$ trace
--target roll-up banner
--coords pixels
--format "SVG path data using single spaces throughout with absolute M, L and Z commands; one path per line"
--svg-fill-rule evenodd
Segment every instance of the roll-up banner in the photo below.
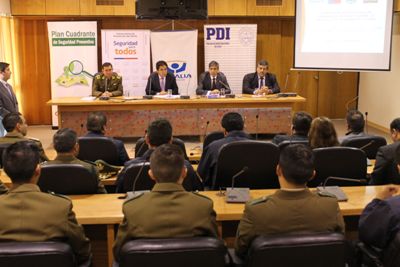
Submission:
M 91 95 L 91 91 L 93 76 L 97 71 L 97 22 L 93 21 L 80 21 L 78 22 L 47 22 L 48 30 L 50 54 L 51 84 L 51 95 L 52 99 L 62 97 L 82 97 Z M 57 112 L 57 108 L 52 106 L 52 126 L 58 126 Z
M 114 72 L 116 72 L 122 76 L 123 87 L 125 96 L 139 96 L 144 95 L 147 79 L 150 73 L 150 30 L 101 30 L 102 48 L 102 62 L 110 62 L 113 66 Z
M 181 31 L 151 32 L 151 47 L 153 67 L 154 71 L 156 70 L 156 61 L 163 60 L 168 63 L 168 71 L 175 75 L 179 89 L 179 94 L 184 95 L 194 95 L 197 84 L 197 46 L 198 30 L 191 30 L 189 31 Z
M 256 71 L 256 53 L 257 31 L 257 24 L 218 24 L 216 25 L 204 25 L 205 66 L 205 70 L 208 70 L 208 66 L 209 62 L 214 60 L 218 62 L 220 71 L 224 73 L 226 76 L 233 93 L 242 93 L 242 82 L 245 74 Z

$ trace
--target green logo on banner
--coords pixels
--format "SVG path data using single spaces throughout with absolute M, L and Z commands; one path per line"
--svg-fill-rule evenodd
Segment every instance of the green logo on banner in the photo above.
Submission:
M 55 46 L 94 46 L 96 45 L 95 40 L 96 42 L 96 38 L 53 38 L 52 41 L 52 45 Z

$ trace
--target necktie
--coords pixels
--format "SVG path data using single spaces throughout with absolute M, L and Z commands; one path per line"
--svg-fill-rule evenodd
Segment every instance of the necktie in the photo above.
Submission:
M 161 80 L 161 91 L 165 91 L 165 84 L 164 77 L 162 77 Z
M 216 89 L 216 80 L 214 76 L 212 79 L 212 89 L 211 87 L 212 91 L 214 89 Z
M 260 84 L 259 88 L 261 89 L 264 85 L 264 77 L 260 77 Z

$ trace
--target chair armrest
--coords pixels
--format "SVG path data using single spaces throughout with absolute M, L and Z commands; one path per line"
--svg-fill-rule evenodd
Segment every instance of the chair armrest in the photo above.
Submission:
M 373 247 L 367 245 L 361 242 L 357 244 L 357 248 L 358 248 L 361 254 L 360 256 L 362 257 L 362 261 L 363 263 L 365 258 L 368 262 L 375 264 L 373 265 L 377 267 L 382 267 L 384 266 L 381 260 L 383 251 L 380 249 Z
M 245 267 L 245 261 L 236 254 L 234 249 L 233 248 L 229 248 L 228 251 L 229 256 L 231 260 L 231 266 L 234 267 Z

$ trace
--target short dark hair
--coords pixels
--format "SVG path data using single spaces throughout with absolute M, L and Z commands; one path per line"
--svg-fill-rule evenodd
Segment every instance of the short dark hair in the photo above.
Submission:
M 39 150 L 38 146 L 32 141 L 21 141 L 13 144 L 6 148 L 3 153 L 2 157 L 3 167 L 5 172 L 11 179 L 13 183 L 24 183 L 29 182 L 33 175 L 36 168 L 39 163 L 40 159 Z
M 147 134 L 150 144 L 154 146 L 159 146 L 165 144 L 166 144 L 171 140 L 172 136 L 172 127 L 169 121 L 165 119 L 161 118 L 150 123 L 147 129 Z
M 263 59 L 259 61 L 258 64 L 259 65 L 263 66 L 267 66 L 268 68 L 269 65 L 267 61 Z
M 302 135 L 307 136 L 310 129 L 312 120 L 312 116 L 309 113 L 301 111 L 300 112 L 296 112 L 293 117 L 292 120 L 293 129 L 297 132 L 295 133 Z
M 243 130 L 244 126 L 244 122 L 242 117 L 239 113 L 235 112 L 229 112 L 224 115 L 221 121 L 221 126 L 228 132 L 235 130 Z
M 390 125 L 390 130 L 393 130 L 400 131 L 400 118 L 397 118 L 393 120 Z
M 105 114 L 102 112 L 92 112 L 88 114 L 86 126 L 87 130 L 96 133 L 100 133 L 104 131 L 104 127 L 105 127 L 107 123 L 107 119 Z
M 184 166 L 184 156 L 182 151 L 177 145 L 169 144 L 163 144 L 155 149 L 150 158 L 150 168 L 157 182 L 163 183 L 172 182 L 176 182 L 179 180 L 182 170 Z
M 6 68 L 9 67 L 10 64 L 5 62 L 0 62 L 0 70 L 1 72 L 5 72 Z
M 113 68 L 112 64 L 110 62 L 106 62 L 102 64 L 102 71 L 105 67 L 109 67 Z
M 72 151 L 72 150 L 77 142 L 77 133 L 73 130 L 69 128 L 62 128 L 64 129 L 60 129 L 54 134 L 53 138 L 53 142 L 54 148 L 55 149 L 57 153 L 66 153 Z
M 23 122 L 22 118 L 22 114 L 17 112 L 13 112 L 6 114 L 2 120 L 3 125 L 6 131 L 9 132 L 13 131 L 16 127 L 18 123 L 22 123 Z
M 217 67 L 218 69 L 219 67 L 219 63 L 216 61 L 211 61 L 209 64 L 209 68 L 213 66 Z
M 346 119 L 348 127 L 352 132 L 359 133 L 364 131 L 364 128 L 365 122 L 363 114 L 360 111 L 356 110 L 351 110 L 347 112 Z
M 294 144 L 286 146 L 280 153 L 279 164 L 282 171 L 284 178 L 289 182 L 293 184 L 300 185 L 305 185 L 309 181 L 313 174 L 314 168 L 314 158 L 313 153 L 310 147 L 303 144 Z
M 168 65 L 166 61 L 161 60 L 156 63 L 156 68 L 158 71 L 160 67 L 163 66 L 167 67 L 168 69 Z

